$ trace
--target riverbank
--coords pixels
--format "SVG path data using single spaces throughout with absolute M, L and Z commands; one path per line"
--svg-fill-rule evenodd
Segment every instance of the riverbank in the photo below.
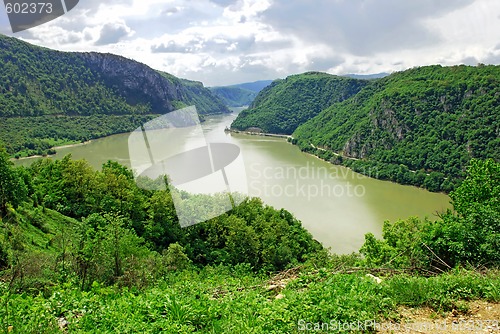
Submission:
M 75 147 L 89 144 L 94 140 L 88 140 L 88 141 L 77 143 L 64 145 L 53 147 L 53 149 L 58 150 L 56 149 L 61 149 Z M 97 139 L 99 139 L 98 137 Z
M 317 147 L 311 143 L 307 145 L 300 145 L 294 142 L 303 152 L 311 154 L 327 162 L 349 168 L 358 173 L 377 179 L 384 181 L 390 181 L 402 185 L 408 185 L 413 186 L 427 190 L 431 192 L 448 194 L 456 188 L 461 183 L 462 179 L 456 176 L 454 177 L 436 171 L 420 170 L 417 171 L 411 170 L 406 165 L 400 164 L 388 163 L 372 160 L 352 158 L 344 156 L 332 151 Z
M 242 134 L 249 135 L 264 136 L 271 137 L 284 138 L 288 139 L 292 139 L 294 138 L 290 135 L 276 134 L 260 132 L 248 131 L 242 131 L 229 128 L 225 128 L 225 132 Z
M 16 161 L 32 159 L 45 158 L 49 158 L 56 155 L 57 152 L 53 154 L 39 155 L 35 155 L 23 157 L 13 158 L 9 159 L 12 161 Z M 62 149 L 76 147 L 84 145 L 86 145 L 92 142 L 92 140 L 87 140 L 89 141 L 75 143 L 73 144 L 68 144 L 57 146 L 52 147 L 51 149 L 57 151 L 58 149 Z

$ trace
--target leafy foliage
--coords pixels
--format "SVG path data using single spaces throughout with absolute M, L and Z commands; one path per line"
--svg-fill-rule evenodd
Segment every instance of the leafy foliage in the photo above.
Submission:
M 1 138 L 7 145 L 8 153 L 13 154 L 26 155 L 50 153 L 49 149 L 56 143 L 89 139 L 130 130 L 138 126 L 140 121 L 155 114 L 161 114 L 190 105 L 195 105 L 200 114 L 211 114 L 229 112 L 226 106 L 206 88 L 201 83 L 180 79 L 166 73 L 160 73 L 142 64 L 118 56 L 93 53 L 65 53 L 34 46 L 18 40 L 0 35 L 0 114 Z M 74 135 L 77 130 L 83 132 L 81 136 Z M 32 120 L 25 117 L 38 117 Z M 62 131 L 68 125 L 67 132 Z M 98 129 L 102 122 L 103 129 Z
M 290 76 L 285 79 L 275 81 L 260 92 L 248 110 L 241 112 L 230 127 L 241 130 L 249 128 L 258 128 L 267 133 L 290 134 L 300 125 L 319 114 L 322 110 L 337 102 L 342 101 L 354 95 L 366 85 L 368 81 L 345 78 L 317 72 L 310 72 L 302 74 Z
M 96 171 L 84 160 L 73 160 L 67 156 L 61 160 L 42 159 L 32 164 L 31 168 L 13 168 L 6 157 L 4 163 L 11 179 L 6 177 L 6 187 L 17 186 L 14 190 L 25 189 L 20 198 L 10 194 L 3 199 L 4 207 L 10 207 L 16 221 L 34 225 L 44 229 L 43 219 L 48 219 L 42 215 L 38 224 L 26 219 L 26 215 L 35 218 L 34 207 L 49 209 L 80 221 L 64 228 L 66 268 L 67 274 L 76 277 L 84 289 L 95 281 L 107 284 L 137 280 L 136 273 L 141 268 L 140 263 L 162 263 L 168 268 L 184 268 L 191 265 L 226 264 L 236 265 L 247 262 L 255 271 L 277 271 L 303 262 L 312 254 L 320 252 L 322 248 L 290 213 L 266 206 L 258 199 L 248 199 L 230 212 L 206 222 L 183 229 L 179 225 L 171 193 L 167 190 L 144 190 L 137 186 L 131 171 L 115 162 L 110 161 L 104 164 L 101 171 Z M 200 207 L 210 200 L 215 203 L 218 197 L 206 198 L 182 193 L 174 196 L 182 196 L 193 205 Z
M 27 192 L 28 191 L 23 174 L 24 170 L 20 169 L 15 169 L 12 162 L 9 159 L 9 157 L 4 148 L 0 144 L 0 217 L 5 216 L 8 212 L 9 207 L 18 206 L 22 201 L 26 200 Z
M 451 195 L 457 212 L 447 212 L 439 222 L 421 221 L 415 218 L 384 225 L 383 241 L 369 234 L 361 251 L 365 256 L 329 256 L 290 213 L 263 205 L 259 199 L 249 199 L 230 212 L 204 223 L 181 229 L 177 222 L 171 194 L 167 191 L 147 191 L 136 187 L 131 171 L 115 162 L 105 163 L 101 171 L 95 171 L 84 161 L 74 161 L 67 157 L 61 161 L 41 160 L 28 169 L 12 167 L 4 151 L 3 163 L 14 181 L 24 182 L 27 196 L 20 201 L 8 198 L 9 213 L 0 219 L 0 327 L 6 331 L 23 332 L 53 332 L 59 329 L 75 332 L 164 332 L 179 333 L 202 332 L 241 332 L 284 333 L 305 329 L 334 330 L 337 324 L 397 320 L 397 307 L 401 305 L 413 307 L 426 306 L 440 312 L 455 310 L 467 311 L 467 300 L 480 298 L 496 302 L 500 301 L 500 279 L 495 270 L 485 274 L 458 269 L 430 278 L 400 274 L 383 277 L 379 284 L 365 271 L 414 267 L 429 271 L 462 264 L 495 266 L 500 263 L 497 252 L 500 221 L 498 197 L 500 164 L 493 161 L 472 160 L 468 178 Z M 267 272 L 291 268 L 275 276 Z M 347 273 L 352 266 L 359 270 Z
M 500 164 L 490 160 L 480 160 L 472 159 L 467 177 L 459 187 L 450 194 L 455 212 L 449 211 L 441 215 L 441 219 L 435 222 L 427 221 L 421 221 L 416 218 L 400 221 L 393 224 L 386 222 L 383 228 L 383 240 L 378 240 L 371 234 L 365 235 L 365 243 L 361 249 L 368 265 L 377 266 L 388 266 L 394 268 L 416 268 L 434 271 L 444 271 L 456 266 L 464 266 L 471 265 L 475 267 L 485 266 L 490 267 L 500 265 L 500 257 L 498 251 L 500 244 L 500 204 L 499 200 L 500 178 Z
M 480 275 L 472 272 L 458 271 L 432 278 L 415 277 L 400 275 L 385 278 L 382 284 L 377 284 L 363 274 L 340 274 L 322 270 L 314 272 L 301 272 L 279 291 L 269 290 L 269 277 L 256 276 L 241 267 L 208 266 L 199 271 L 189 270 L 168 272 L 154 287 L 148 287 L 140 291 L 133 289 L 109 287 L 94 283 L 89 291 L 82 291 L 67 285 L 56 286 L 51 294 L 44 295 L 17 294 L 9 295 L 4 284 L 0 285 L 0 317 L 3 329 L 10 327 L 15 332 L 30 332 L 51 333 L 61 329 L 69 332 L 84 333 L 97 331 L 105 333 L 124 332 L 159 333 L 293 333 L 302 331 L 335 332 L 339 325 L 350 324 L 360 330 L 348 332 L 375 332 L 374 320 L 380 325 L 385 319 L 398 320 L 396 310 L 398 306 L 421 306 L 430 307 L 439 312 L 454 310 L 467 311 L 467 301 L 480 298 L 498 302 L 498 289 L 500 282 L 498 274 Z
M 318 148 L 340 154 L 346 164 L 356 165 L 356 162 L 346 162 L 352 158 L 362 159 L 366 167 L 378 164 L 381 173 L 398 182 L 423 186 L 434 191 L 451 191 L 457 184 L 457 179 L 463 177 L 465 169 L 471 158 L 491 158 L 500 161 L 500 138 L 499 81 L 500 67 L 482 65 L 475 67 L 461 65 L 452 67 L 431 66 L 415 68 L 373 81 L 351 99 L 330 106 L 294 132 L 294 140 L 303 150 L 318 154 Z M 407 169 L 400 178 L 394 175 L 400 165 Z M 416 176 L 417 173 L 431 174 L 428 177 Z

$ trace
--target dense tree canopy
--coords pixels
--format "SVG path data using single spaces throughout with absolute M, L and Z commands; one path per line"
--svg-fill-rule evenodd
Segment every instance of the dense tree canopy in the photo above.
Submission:
M 302 149 L 332 159 L 335 152 L 346 158 L 363 159 L 359 163 L 345 158 L 344 163 L 360 171 L 370 168 L 380 174 L 380 178 L 393 180 L 402 183 L 424 186 L 434 191 L 442 190 L 449 191 L 455 186 L 457 178 L 461 178 L 471 158 L 492 158 L 500 162 L 500 103 L 500 66 L 481 66 L 474 67 L 461 65 L 452 67 L 431 66 L 415 68 L 373 81 L 356 95 L 348 100 L 334 104 L 300 127 L 293 134 L 294 140 Z M 400 166 L 406 170 L 399 178 L 396 174 Z
M 275 81 L 260 92 L 248 110 L 241 112 L 231 126 L 233 129 L 243 130 L 254 127 L 268 133 L 290 134 L 299 126 L 315 116 L 334 103 L 344 100 L 356 94 L 368 81 L 335 76 L 324 73 L 309 72 L 303 74 L 290 76 L 285 79 Z
M 500 164 L 491 159 L 485 160 L 472 159 L 467 170 L 467 177 L 456 190 L 450 194 L 454 210 L 443 213 L 438 221 L 422 221 L 416 218 L 411 218 L 393 223 L 385 222 L 383 230 L 383 240 L 378 240 L 371 234 L 366 234 L 365 243 L 361 250 L 369 264 L 376 266 L 387 266 L 403 268 L 411 267 L 440 272 L 454 267 L 471 265 L 475 267 L 497 267 L 500 263 L 500 203 L 499 199 L 500 183 Z
M 201 115 L 229 112 L 228 108 L 201 83 L 177 78 L 167 73 L 159 72 L 137 62 L 110 54 L 60 52 L 31 45 L 16 39 L 0 35 L 0 138 L 5 144 L 9 154 L 29 155 L 53 153 L 50 148 L 58 144 L 71 143 L 132 130 L 154 115 L 161 114 L 184 107 L 194 105 Z
M 24 234 L 31 235 L 29 226 L 35 226 L 65 245 L 63 250 L 56 246 L 57 251 L 64 251 L 64 263 L 60 263 L 66 274 L 76 275 L 82 288 L 87 288 L 95 281 L 110 284 L 129 279 L 132 272 L 136 275 L 143 261 L 151 261 L 161 267 L 161 261 L 167 261 L 169 266 L 198 265 L 234 265 L 246 263 L 256 271 L 277 271 L 303 262 L 310 256 L 319 252 L 323 249 L 291 214 L 284 210 L 276 210 L 263 204 L 260 199 L 248 199 L 232 210 L 209 221 L 185 228 L 180 227 L 170 190 L 145 190 L 138 187 L 131 171 L 118 163 L 109 161 L 102 166 L 102 171 L 95 171 L 85 160 L 73 160 L 68 156 L 61 160 L 41 159 L 27 169 L 14 167 L 3 150 L 0 155 L 0 202 L 3 216 L 10 207 L 10 218 L 2 220 L 23 227 Z M 7 248 L 1 240 L 8 240 L 9 226 L 0 225 L 0 241 L 2 245 L 2 254 L 8 254 L 9 264 L 15 265 L 16 248 L 27 250 L 26 238 L 21 237 Z M 198 207 L 217 200 L 217 196 L 208 198 L 183 193 L 178 195 Z M 161 253 L 166 257 L 161 260 Z M 51 225 L 56 224 L 55 230 Z

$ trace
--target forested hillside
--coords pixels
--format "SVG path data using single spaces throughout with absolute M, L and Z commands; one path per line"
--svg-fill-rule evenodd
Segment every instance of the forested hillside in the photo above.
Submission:
M 452 67 L 431 66 L 415 68 L 373 81 L 352 98 L 329 107 L 293 132 L 294 140 L 303 150 L 314 153 L 326 159 L 346 164 L 361 172 L 369 170 L 370 175 L 403 183 L 424 186 L 433 191 L 454 189 L 457 179 L 463 177 L 465 169 L 471 158 L 492 158 L 500 162 L 500 66 L 480 66 L 474 67 L 461 65 Z M 302 99 L 299 94 L 295 99 Z M 361 159 L 356 161 L 348 158 Z
M 56 144 L 99 137 L 101 133 L 110 134 L 132 130 L 144 122 L 144 115 L 162 114 L 189 105 L 195 105 L 200 114 L 211 114 L 229 112 L 223 102 L 200 83 L 176 78 L 168 74 L 156 71 L 141 63 L 110 54 L 61 52 L 34 46 L 16 39 L 0 35 L 0 101 L 1 139 L 6 143 L 8 152 L 12 154 L 19 152 L 24 155 L 47 153 L 47 148 Z M 97 120 L 96 115 L 113 115 L 109 126 L 104 126 L 109 130 L 93 131 L 81 124 L 91 124 Z M 44 117 L 43 122 L 52 126 L 40 128 L 34 120 L 28 117 Z M 69 133 L 75 133 L 82 129 L 85 134 L 77 138 Z M 57 130 L 62 127 L 68 128 L 68 134 Z M 93 115 L 92 119 L 82 118 Z
M 54 115 L 78 115 L 111 114 L 117 115 L 128 114 L 143 114 L 147 113 L 162 114 L 176 109 L 181 105 L 194 105 L 201 96 L 206 103 L 197 105 L 199 112 L 205 114 L 227 112 L 227 108 L 200 83 L 177 79 L 173 76 L 158 72 L 141 63 L 111 54 L 61 52 L 34 46 L 16 39 L 0 35 L 0 113 L 2 117 Z
M 361 332 L 375 332 L 374 321 L 397 324 L 404 319 L 397 313 L 401 306 L 431 308 L 435 314 L 468 316 L 470 301 L 480 299 L 493 302 L 500 302 L 500 277 L 496 269 L 500 263 L 498 248 L 500 232 L 500 165 L 492 160 L 472 160 L 466 181 L 451 195 L 455 211 L 443 213 L 437 221 L 421 221 L 415 218 L 385 224 L 381 240 L 368 233 L 360 254 L 345 256 L 329 255 L 289 212 L 265 206 L 259 199 L 248 199 L 230 212 L 206 222 L 183 229 L 179 225 L 171 196 L 179 196 L 166 190 L 145 190 L 137 187 L 130 170 L 114 162 L 104 164 L 101 171 L 95 171 L 84 161 L 75 161 L 68 157 L 58 161 L 40 160 L 28 168 L 14 167 L 6 152 L 0 147 L 0 329 L 6 332 L 30 333 L 79 332 L 214 333 L 290 333 L 327 324 L 334 331 L 334 325 L 362 322 Z M 204 205 L 204 198 L 183 193 L 183 198 L 193 201 L 193 205 Z
M 61 160 L 52 161 L 47 159 L 34 162 L 29 168 L 15 168 L 4 149 L 0 147 L 0 269 L 6 269 L 7 264 L 15 264 L 16 258 L 11 251 L 35 251 L 52 252 L 60 248 L 54 239 L 65 238 L 72 249 L 76 275 L 80 275 L 82 287 L 89 287 L 93 280 L 108 284 L 115 282 L 135 266 L 142 267 L 155 252 L 161 253 L 174 243 L 181 245 L 190 262 L 201 265 L 249 263 L 254 270 L 275 271 L 303 262 L 308 256 L 319 252 L 322 248 L 291 214 L 284 210 L 276 210 L 263 204 L 259 198 L 248 199 L 231 211 L 208 222 L 181 229 L 177 217 L 172 196 L 182 196 L 193 207 L 203 206 L 208 198 L 181 193 L 171 194 L 169 190 L 145 190 L 137 186 L 131 170 L 111 161 L 102 166 L 102 171 L 96 171 L 85 161 L 73 161 L 69 155 Z M 119 237 L 115 242 L 115 251 L 120 253 L 119 263 L 108 266 L 110 260 L 102 258 L 102 249 L 93 249 L 92 243 L 110 242 L 98 238 Z M 33 227 L 40 229 L 34 234 Z M 164 183 L 163 178 L 155 181 Z
M 250 128 L 258 128 L 264 132 L 282 134 L 290 134 L 300 125 L 312 118 L 331 105 L 344 100 L 354 95 L 367 85 L 368 81 L 335 76 L 324 73 L 310 72 L 302 74 L 290 76 L 285 79 L 275 81 L 260 92 L 248 110 L 242 111 L 230 127 L 239 130 L 244 130 Z

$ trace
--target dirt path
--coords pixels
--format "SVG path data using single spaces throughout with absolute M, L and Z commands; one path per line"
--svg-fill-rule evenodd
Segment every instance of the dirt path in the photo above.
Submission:
M 419 308 L 415 309 L 403 307 L 398 311 L 402 319 L 400 323 L 390 322 L 381 323 L 378 333 L 424 333 L 428 334 L 463 333 L 491 333 L 500 334 L 500 304 L 481 301 L 473 301 L 469 303 L 469 311 L 465 313 L 461 313 L 454 310 L 448 313 L 443 317 L 432 310 L 427 308 Z

